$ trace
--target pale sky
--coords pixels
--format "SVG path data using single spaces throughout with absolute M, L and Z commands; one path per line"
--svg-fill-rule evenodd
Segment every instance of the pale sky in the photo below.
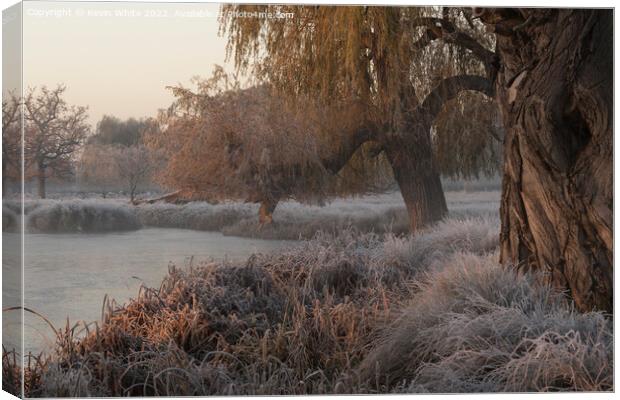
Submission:
M 218 36 L 219 26 L 217 16 L 220 4 L 103 2 L 99 3 L 51 2 L 24 1 L 23 54 L 24 87 L 46 85 L 51 87 L 61 82 L 67 86 L 66 99 L 71 104 L 88 106 L 90 119 L 93 126 L 105 113 L 123 118 L 154 116 L 158 109 L 169 106 L 173 98 L 166 86 L 182 83 L 187 86 L 192 76 L 208 77 L 216 63 L 232 70 L 231 64 L 225 65 L 226 38 Z

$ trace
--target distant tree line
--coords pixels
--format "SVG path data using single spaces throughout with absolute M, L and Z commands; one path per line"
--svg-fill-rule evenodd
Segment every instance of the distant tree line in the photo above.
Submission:
M 158 165 L 158 158 L 143 144 L 143 134 L 148 125 L 148 121 L 131 118 L 123 120 L 116 117 L 106 115 L 98 122 L 95 133 L 88 138 L 78 162 L 77 170 L 79 183 L 83 186 L 93 187 L 102 192 L 103 196 L 107 193 L 122 188 L 128 195 L 131 203 L 135 202 L 137 195 L 142 186 L 152 183 L 152 177 Z
M 63 97 L 66 89 L 62 84 L 53 89 L 46 87 L 28 89 L 23 99 L 12 94 L 3 99 L 3 180 L 18 182 L 22 179 L 22 160 L 23 162 L 23 176 L 26 181 L 36 179 L 39 198 L 46 198 L 46 183 L 50 177 L 63 178 L 72 175 L 73 160 L 74 154 L 82 145 L 90 130 L 90 126 L 87 122 L 87 107 L 69 105 Z
M 103 191 L 124 189 L 133 203 L 137 193 L 143 185 L 150 183 L 152 175 L 158 164 L 157 158 L 142 144 L 142 134 L 147 125 L 146 120 L 129 119 L 124 121 L 112 116 L 104 116 L 93 133 L 88 120 L 87 107 L 69 105 L 64 97 L 67 87 L 60 85 L 52 89 L 45 86 L 28 89 L 23 99 L 13 93 L 6 94 L 2 101 L 3 181 L 3 190 L 7 189 L 7 183 L 19 183 L 22 179 L 37 182 L 37 194 L 41 199 L 47 196 L 46 184 L 50 178 L 66 182 L 76 177 L 81 186 L 94 186 Z

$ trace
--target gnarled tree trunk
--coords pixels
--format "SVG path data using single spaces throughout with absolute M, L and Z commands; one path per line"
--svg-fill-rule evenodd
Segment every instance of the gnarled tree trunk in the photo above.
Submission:
M 323 161 L 324 166 L 334 174 L 339 172 L 346 164 L 361 145 L 369 141 L 376 142 L 386 153 L 405 203 L 408 212 L 410 231 L 413 233 L 425 226 L 441 220 L 447 214 L 447 207 L 438 170 L 435 164 L 431 145 L 430 132 L 435 115 L 427 107 L 421 106 L 418 111 L 409 113 L 403 126 L 406 133 L 398 134 L 385 134 L 384 130 L 389 130 L 386 126 L 367 128 L 362 129 L 351 136 L 350 141 L 343 143 L 335 154 L 329 159 Z M 438 96 L 437 102 L 443 103 L 450 96 Z
M 506 131 L 504 155 L 505 160 L 501 209 L 501 260 L 525 271 L 532 270 L 542 271 L 547 281 L 570 294 L 579 310 L 613 310 L 613 185 L 613 136 L 612 131 L 613 109 L 613 14 L 611 10 L 530 9 L 522 10 L 492 9 L 476 11 L 483 21 L 495 28 L 500 66 L 496 84 L 497 97 L 502 111 Z
M 406 142 L 394 138 L 386 149 L 387 155 L 393 171 L 395 179 L 398 184 L 408 212 L 410 229 L 412 233 L 427 225 L 434 223 L 442 219 L 447 213 L 447 206 L 438 170 L 433 160 L 433 155 L 428 131 L 414 133 Z
M 461 91 L 468 90 L 478 91 L 489 95 L 493 94 L 491 82 L 486 77 L 471 75 L 459 75 L 443 79 L 437 84 L 420 105 L 417 100 L 410 87 L 405 87 L 401 100 L 401 107 L 405 112 L 399 134 L 386 136 L 383 143 L 394 174 L 407 208 L 411 233 L 425 226 L 440 221 L 448 212 L 444 192 L 441 184 L 439 169 L 434 158 L 431 140 L 431 129 L 437 117 L 447 102 L 455 98 Z

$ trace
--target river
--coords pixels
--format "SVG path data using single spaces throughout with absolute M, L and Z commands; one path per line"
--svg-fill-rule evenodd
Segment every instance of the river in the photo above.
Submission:
M 220 233 L 180 229 L 146 228 L 136 231 L 99 234 L 26 234 L 25 239 L 24 277 L 25 281 L 25 306 L 34 310 L 48 318 L 57 327 L 64 327 L 68 317 L 72 324 L 80 320 L 89 322 L 100 319 L 103 301 L 106 294 L 121 304 L 136 295 L 142 283 L 151 287 L 158 287 L 167 272 L 169 264 L 184 266 L 210 260 L 241 260 L 256 252 L 268 252 L 292 245 L 292 241 L 264 240 L 224 236 Z M 39 317 L 26 313 L 24 338 L 26 352 L 37 353 L 50 347 L 54 336 L 49 326 Z M 10 325 L 11 320 L 18 321 L 16 317 L 4 315 Z

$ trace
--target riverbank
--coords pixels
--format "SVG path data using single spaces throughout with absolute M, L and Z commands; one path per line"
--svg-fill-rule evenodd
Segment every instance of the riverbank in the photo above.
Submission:
M 337 235 L 321 234 L 290 249 L 271 254 L 251 256 L 246 262 L 213 262 L 186 269 L 172 268 L 159 288 L 141 289 L 137 297 L 123 306 L 109 305 L 99 326 L 90 325 L 84 339 L 75 336 L 81 327 L 61 331 L 52 356 L 31 365 L 26 375 L 27 397 L 154 395 L 266 395 L 283 394 L 609 390 L 613 389 L 613 339 L 611 322 L 598 313 L 581 314 L 573 311 L 561 296 L 498 264 L 498 218 L 482 216 L 447 220 L 415 237 L 362 233 L 349 229 Z M 3 358 L 5 374 L 15 370 L 10 357 Z M 9 375 L 4 375 L 5 386 L 10 384 Z
M 29 200 L 24 203 L 26 231 L 32 233 L 94 233 L 137 230 L 143 227 L 176 228 L 220 232 L 225 235 L 266 239 L 294 240 L 311 238 L 319 231 L 335 234 L 341 230 L 350 228 L 365 232 L 404 234 L 408 232 L 407 213 L 400 192 L 335 200 L 324 206 L 312 206 L 290 201 L 279 204 L 272 224 L 264 226 L 258 225 L 258 204 L 233 203 L 211 204 L 204 202 L 196 202 L 180 205 L 161 203 L 133 206 L 122 200 L 114 199 Z M 446 192 L 451 218 L 457 218 L 497 215 L 499 207 L 499 192 Z M 8 232 L 18 230 L 19 202 L 4 201 L 3 206 L 3 229 Z
M 67 318 L 71 321 L 95 321 L 101 318 L 102 301 L 105 296 L 115 299 L 119 303 L 124 303 L 135 296 L 140 286 L 158 287 L 168 271 L 169 264 L 182 268 L 201 263 L 227 260 L 241 263 L 254 253 L 267 253 L 277 251 L 296 243 L 292 241 L 276 241 L 228 236 L 215 232 L 170 228 L 149 228 L 134 231 L 79 234 L 25 234 L 25 240 L 27 252 L 24 271 L 24 305 L 43 315 L 56 327 L 65 325 Z M 35 354 L 53 348 L 54 335 L 45 322 L 32 314 L 25 313 L 23 333 L 26 354 L 31 351 Z M 22 314 L 15 311 L 6 313 L 4 328 L 10 323 L 18 332 L 21 339 L 21 327 L 15 319 Z M 14 271 L 21 275 L 20 265 L 5 258 L 5 272 Z M 5 307 L 21 305 L 19 286 L 14 287 L 17 292 L 13 303 L 6 302 Z M 16 239 L 17 234 L 5 234 L 5 239 Z

